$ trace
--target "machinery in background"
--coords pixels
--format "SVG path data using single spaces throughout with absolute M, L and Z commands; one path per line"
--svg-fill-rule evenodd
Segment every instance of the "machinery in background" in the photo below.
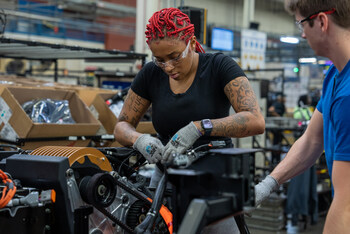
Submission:
M 0 152 L 0 169 L 6 172 L 8 177 L 12 179 L 17 190 L 10 202 L 0 210 L 0 230 L 6 230 L 6 233 L 87 233 L 91 234 L 108 233 L 174 233 L 198 233 L 205 225 L 230 215 L 240 213 L 247 208 L 254 206 L 254 153 L 258 150 L 228 149 L 213 149 L 212 145 L 197 152 L 193 150 L 186 155 L 176 155 L 174 162 L 170 165 L 162 165 L 166 173 L 154 193 L 149 191 L 147 179 L 138 173 L 139 168 L 144 164 L 145 160 L 137 151 L 127 148 L 97 148 L 45 146 L 30 152 L 24 151 L 6 151 Z M 167 182 L 171 182 L 174 186 L 170 192 L 166 187 Z M 1 187 L 6 188 L 5 182 Z

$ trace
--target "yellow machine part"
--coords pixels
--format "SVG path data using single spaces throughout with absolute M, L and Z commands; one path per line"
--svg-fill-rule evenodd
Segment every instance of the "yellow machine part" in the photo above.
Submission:
M 109 161 L 105 155 L 98 150 L 94 148 L 86 147 L 77 147 L 57 146 L 45 146 L 37 148 L 30 153 L 32 155 L 51 156 L 62 157 L 67 157 L 69 161 L 70 167 L 76 162 L 81 163 L 79 164 L 84 164 L 86 157 L 90 160 L 90 162 L 94 164 L 104 171 L 112 171 L 113 169 Z

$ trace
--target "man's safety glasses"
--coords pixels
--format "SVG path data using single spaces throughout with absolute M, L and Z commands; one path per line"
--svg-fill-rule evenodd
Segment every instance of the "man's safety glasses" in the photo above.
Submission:
M 309 21 L 315 18 L 321 13 L 323 12 L 325 14 L 332 14 L 336 11 L 335 10 L 333 7 L 331 10 L 325 11 L 320 11 L 316 13 L 312 14 L 309 16 L 299 21 L 297 21 L 295 22 L 300 32 L 303 33 L 304 29 L 304 27 L 302 23 L 308 21 Z

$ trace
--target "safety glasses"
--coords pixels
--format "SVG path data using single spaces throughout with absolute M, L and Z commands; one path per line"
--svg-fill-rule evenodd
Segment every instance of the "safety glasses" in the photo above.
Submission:
M 186 47 L 183 52 L 180 53 L 179 56 L 166 62 L 161 62 L 156 58 L 152 55 L 152 61 L 158 66 L 162 68 L 166 68 L 165 67 L 170 65 L 174 67 L 175 66 L 179 64 L 187 55 L 189 51 L 190 43 L 191 40 L 189 40 Z
M 330 9 L 332 10 L 324 11 L 320 11 L 316 13 L 312 14 L 309 16 L 299 21 L 297 21 L 295 22 L 297 27 L 298 27 L 299 30 L 302 34 L 304 31 L 303 21 L 304 22 L 309 21 L 315 18 L 321 13 L 324 12 L 322 13 L 327 14 L 329 15 L 334 13 L 335 12 L 335 8 Z

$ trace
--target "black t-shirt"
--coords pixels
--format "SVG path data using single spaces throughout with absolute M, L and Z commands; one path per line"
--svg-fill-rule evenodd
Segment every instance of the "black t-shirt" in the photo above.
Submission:
M 152 102 L 152 121 L 155 129 L 165 142 L 180 129 L 192 121 L 207 119 L 215 119 L 229 116 L 230 103 L 224 92 L 225 85 L 237 77 L 245 76 L 244 72 L 233 59 L 220 53 L 214 54 L 203 54 L 199 53 L 199 62 L 197 71 L 193 82 L 189 89 L 184 93 L 178 94 L 174 94 L 170 88 L 168 75 L 160 68 L 151 62 L 146 64 L 143 68 L 137 75 L 132 83 L 131 88 L 136 94 Z

